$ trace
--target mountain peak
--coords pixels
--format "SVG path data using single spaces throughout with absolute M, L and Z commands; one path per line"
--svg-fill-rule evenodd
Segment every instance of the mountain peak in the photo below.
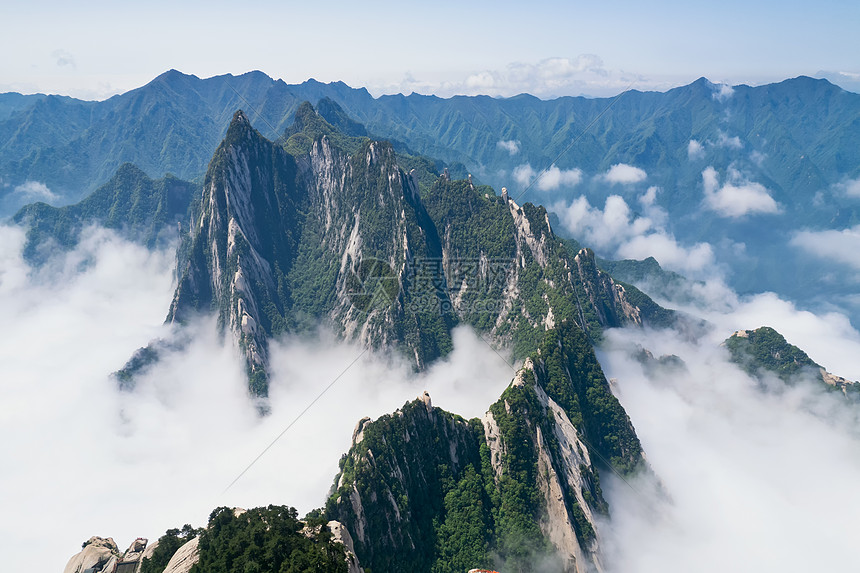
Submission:
M 840 392 L 855 403 L 860 400 L 860 382 L 854 382 L 830 373 L 822 366 L 813 361 L 803 350 L 787 342 L 784 336 L 771 327 L 763 326 L 754 330 L 738 330 L 723 343 L 730 353 L 731 360 L 750 375 L 761 380 L 761 375 L 766 371 L 776 375 L 787 384 L 793 384 L 802 378 L 822 382 L 832 389 Z
M 150 84 L 159 83 L 165 83 L 169 85 L 177 85 L 178 83 L 190 80 L 200 80 L 197 76 L 187 74 L 175 69 L 171 69 L 159 75 L 150 82 Z
M 224 140 L 228 145 L 245 138 L 253 131 L 250 121 L 244 111 L 240 109 L 234 113 L 226 134 Z
M 149 178 L 147 174 L 135 164 L 130 162 L 124 162 L 117 170 L 113 178 L 112 179 L 129 176 L 139 178 Z
M 317 115 L 316 111 L 313 106 L 309 101 L 303 101 L 296 110 L 295 115 L 295 119 L 297 123 L 299 122 L 306 123 L 315 119 L 316 119 Z
M 238 123 L 250 126 L 250 122 L 243 110 L 239 109 L 234 114 L 231 123 L 230 127 L 232 128 L 234 125 Z
M 324 119 L 333 127 L 346 135 L 353 137 L 367 137 L 368 133 L 366 127 L 362 124 L 352 119 L 338 103 L 327 97 L 323 97 L 317 104 L 317 114 Z

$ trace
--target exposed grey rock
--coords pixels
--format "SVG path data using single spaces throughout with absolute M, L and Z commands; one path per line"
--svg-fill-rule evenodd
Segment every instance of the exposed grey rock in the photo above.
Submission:
M 199 542 L 199 537 L 196 537 L 180 547 L 169 561 L 163 573 L 188 573 L 193 566 L 199 559 L 199 552 L 198 548 Z
M 98 571 L 109 571 L 108 566 L 115 562 L 119 553 L 116 544 L 112 538 L 104 538 L 93 535 L 85 544 L 81 551 L 70 559 L 65 568 L 63 573 L 81 573 L 87 569 L 92 568 Z
M 348 530 L 339 521 L 332 521 L 328 522 L 328 526 L 333 536 L 334 541 L 338 542 L 344 545 L 347 553 L 346 558 L 348 565 L 348 573 L 363 573 L 364 571 L 360 566 L 357 556 L 356 556 L 353 542 Z

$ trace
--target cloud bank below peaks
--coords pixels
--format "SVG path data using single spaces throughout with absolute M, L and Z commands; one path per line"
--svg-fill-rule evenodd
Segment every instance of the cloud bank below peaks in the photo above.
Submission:
M 668 330 L 611 329 L 597 356 L 636 429 L 659 483 L 641 478 L 628 485 L 608 474 L 604 487 L 612 508 L 612 522 L 602 527 L 609 572 L 663 573 L 779 570 L 799 573 L 813 569 L 838 571 L 860 559 L 860 547 L 854 542 L 852 521 L 860 510 L 860 492 L 849 486 L 860 478 L 860 411 L 840 394 L 828 391 L 818 380 L 789 386 L 772 376 L 760 384 L 731 363 L 722 341 L 737 330 L 770 325 L 834 374 L 860 381 L 860 334 L 841 313 L 816 314 L 801 309 L 771 293 L 741 297 L 725 289 L 722 303 L 708 306 L 676 305 L 679 309 L 706 319 L 712 328 L 696 341 Z M 645 347 L 655 356 L 674 355 L 683 360 L 684 367 L 646 364 L 640 352 Z
M 167 529 L 185 524 L 204 525 L 211 510 L 220 505 L 248 507 L 273 503 L 294 505 L 302 512 L 321 506 L 338 468 L 339 457 L 348 450 L 353 428 L 360 418 L 391 412 L 427 389 L 435 405 L 468 417 L 479 416 L 496 400 L 513 376 L 512 367 L 469 329 L 455 329 L 453 353 L 420 375 L 397 356 L 369 352 L 322 332 L 315 338 L 285 338 L 272 343 L 271 414 L 261 419 L 248 395 L 243 365 L 229 337 L 219 337 L 214 317 L 200 317 L 180 333 L 162 324 L 172 296 L 175 255 L 169 251 L 151 252 L 100 229 L 88 229 L 79 247 L 41 269 L 32 269 L 20 255 L 26 238 L 21 228 L 0 227 L 0 321 L 8 327 L 0 330 L 0 433 L 15 438 L 0 441 L 4 471 L 0 473 L 0 498 L 5 518 L 0 525 L 6 567 L 10 570 L 30 569 L 35 555 L 52 570 L 60 570 L 90 535 L 112 535 L 123 548 L 139 535 L 155 540 Z M 157 338 L 169 340 L 180 334 L 189 341 L 182 349 L 167 353 L 153 368 L 138 378 L 133 392 L 120 392 L 109 374 L 121 367 L 136 349 Z M 325 395 L 225 494 L 224 489 L 355 357 L 361 357 Z
M 667 573 L 777 570 L 798 573 L 811 570 L 839 571 L 860 559 L 860 547 L 855 543 L 853 521 L 860 510 L 860 491 L 850 486 L 860 478 L 860 441 L 857 434 L 857 412 L 839 395 L 805 383 L 791 388 L 775 382 L 767 391 L 728 361 L 728 355 L 718 342 L 732 332 L 715 332 L 709 339 L 693 343 L 666 332 L 612 330 L 599 357 L 638 433 L 660 484 L 637 480 L 628 485 L 609 474 L 604 487 L 612 509 L 612 523 L 602 528 L 609 572 Z M 674 354 L 684 360 L 685 368 L 645 367 L 635 356 L 639 347 L 649 348 L 655 356 Z

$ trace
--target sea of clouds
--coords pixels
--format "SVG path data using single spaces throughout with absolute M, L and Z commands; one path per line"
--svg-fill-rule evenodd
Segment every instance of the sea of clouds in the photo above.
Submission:
M 177 334 L 163 322 L 174 288 L 172 251 L 151 252 L 100 229 L 90 229 L 74 252 L 56 256 L 45 268 L 33 269 L 23 259 L 24 231 L 14 227 L 0 227 L 0 392 L 4 398 L 0 404 L 0 500 L 5 516 L 0 525 L 4 562 L 11 571 L 31 568 L 35 559 L 58 571 L 91 535 L 112 536 L 123 550 L 138 535 L 155 540 L 167 529 L 188 523 L 204 526 L 212 509 L 219 506 L 293 505 L 302 513 L 323 505 L 359 418 L 389 413 L 428 389 L 436 405 L 468 417 L 481 415 L 512 379 L 512 366 L 468 329 L 455 330 L 453 354 L 419 375 L 397 355 L 365 352 L 360 347 L 338 342 L 324 330 L 313 338 L 284 338 L 272 346 L 271 414 L 261 418 L 247 393 L 243 368 L 233 344 L 218 335 L 214 319 L 205 317 L 190 325 L 190 341 L 182 351 L 170 353 L 141 379 L 133 392 L 120 392 L 110 374 L 120 368 L 136 349 L 157 338 L 169 339 Z M 228 491 L 229 484 L 342 372 L 340 380 Z
M 0 529 L 9 570 L 31 567 L 35 558 L 58 570 L 90 535 L 113 536 L 122 549 L 139 535 L 154 540 L 170 527 L 205 524 L 210 510 L 219 506 L 294 505 L 302 513 L 323 504 L 358 419 L 391 412 L 426 389 L 436 405 L 467 417 L 480 416 L 511 380 L 513 366 L 468 329 L 455 330 L 455 352 L 420 375 L 395 354 L 366 352 L 323 331 L 312 337 L 279 339 L 272 346 L 271 414 L 261 418 L 247 394 L 242 365 L 231 342 L 219 336 L 213 318 L 202 317 L 189 326 L 192 335 L 183 350 L 171 353 L 141 378 L 133 392 L 119 392 L 111 375 L 140 347 L 157 338 L 171 339 L 177 332 L 162 323 L 175 287 L 173 251 L 149 251 L 98 228 L 88 229 L 76 250 L 55 255 L 44 267 L 33 268 L 21 257 L 26 235 L 18 227 L 0 226 L 0 351 L 0 460 L 0 500 L 5 516 Z M 719 279 L 718 269 L 679 261 L 675 269 L 697 268 L 702 278 L 692 286 L 697 296 L 662 303 L 706 319 L 710 330 L 697 340 L 670 331 L 612 330 L 598 355 L 635 427 L 660 484 L 633 481 L 628 485 L 607 474 L 603 484 L 612 508 L 612 522 L 600 529 L 611 571 L 677 571 L 841 569 L 860 558 L 851 521 L 860 513 L 860 448 L 856 415 L 839 396 L 806 384 L 782 392 L 776 383 L 764 388 L 732 365 L 720 343 L 735 330 L 771 325 L 835 374 L 860 380 L 860 335 L 842 314 L 815 315 L 769 293 L 739 298 Z M 611 236 L 606 227 L 620 231 L 618 246 L 644 234 L 673 240 L 663 227 L 661 211 L 647 209 L 657 191 L 648 190 L 639 202 L 651 226 L 637 234 L 623 231 L 637 224 L 622 203 L 561 215 L 589 222 L 591 241 Z M 683 358 L 687 369 L 649 371 L 632 357 L 638 347 Z M 321 388 L 341 377 L 245 474 L 241 473 L 318 396 Z

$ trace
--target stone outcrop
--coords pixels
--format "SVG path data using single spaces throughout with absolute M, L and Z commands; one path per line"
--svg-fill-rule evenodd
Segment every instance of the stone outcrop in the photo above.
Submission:
M 163 573 L 188 573 L 193 566 L 199 559 L 199 552 L 198 548 L 199 542 L 199 537 L 195 537 L 181 546 L 176 552 L 170 560 Z
M 415 180 L 399 169 L 391 144 L 369 141 L 350 154 L 333 144 L 327 135 L 313 141 L 307 154 L 295 157 L 254 131 L 244 113 L 237 112 L 211 163 L 205 179 L 200 212 L 183 247 L 178 272 L 180 278 L 167 320 L 181 323 L 201 312 L 218 311 L 220 327 L 231 333 L 246 361 L 252 394 L 266 396 L 268 384 L 268 340 L 287 329 L 319 325 L 320 320 L 333 325 L 346 337 L 372 347 L 401 346 L 420 368 L 443 353 L 449 344 L 451 323 L 432 328 L 447 340 L 432 341 L 402 334 L 413 327 L 405 309 L 412 291 L 402 282 L 408 260 L 435 256 L 432 223 L 422 211 Z M 305 124 L 320 120 L 308 105 L 297 112 Z M 430 316 L 423 321 L 429 326 L 444 319 Z M 331 279 L 321 285 L 319 273 Z
M 85 542 L 81 552 L 72 557 L 64 569 L 64 573 L 82 573 L 86 571 L 112 573 L 116 570 L 125 573 L 134 573 L 138 568 L 143 557 L 151 553 L 152 549 L 147 547 L 148 540 L 144 538 L 136 538 L 124 553 L 119 553 L 117 546 L 112 538 L 94 537 Z
M 111 571 L 119 556 L 119 551 L 113 539 L 94 536 L 84 543 L 82 550 L 71 558 L 64 569 L 64 573 L 81 573 L 88 569 L 93 569 L 97 571 Z
M 353 542 L 349 532 L 339 521 L 329 521 L 327 525 L 332 534 L 335 541 L 342 544 L 346 549 L 347 553 L 346 558 L 348 566 L 348 573 L 363 573 L 364 571 L 360 566 L 357 556 L 356 556 Z

